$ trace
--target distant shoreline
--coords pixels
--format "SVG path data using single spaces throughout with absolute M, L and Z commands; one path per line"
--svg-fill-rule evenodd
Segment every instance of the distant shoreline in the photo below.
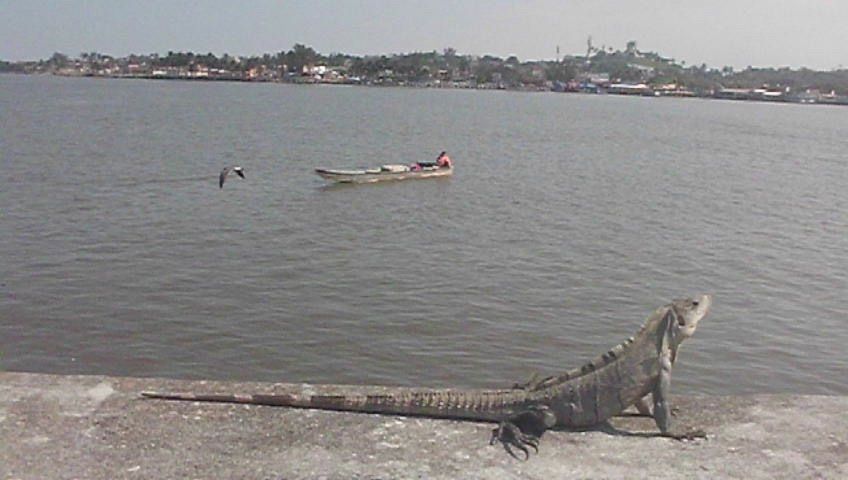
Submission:
M 797 98 L 770 96 L 768 91 L 763 89 L 727 89 L 709 94 L 703 94 L 672 92 L 666 93 L 638 85 L 612 85 L 608 88 L 600 87 L 592 91 L 580 90 L 557 90 L 553 88 L 528 86 L 518 87 L 504 87 L 485 85 L 452 84 L 448 82 L 386 82 L 324 81 L 310 79 L 291 81 L 239 78 L 163 76 L 157 75 L 104 75 L 10 72 L 0 72 L 0 75 L 19 76 L 44 76 L 70 78 L 87 78 L 117 80 L 145 80 L 207 83 L 212 82 L 322 86 L 392 87 L 399 88 L 458 90 L 473 90 L 527 92 L 577 93 L 587 95 L 608 95 L 655 98 L 689 98 L 740 101 L 747 102 L 839 106 L 848 106 L 848 97 L 841 96 L 810 98 Z

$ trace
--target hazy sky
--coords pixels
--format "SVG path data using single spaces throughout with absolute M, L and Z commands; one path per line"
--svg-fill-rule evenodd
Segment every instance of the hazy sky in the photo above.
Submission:
M 707 63 L 710 67 L 782 66 L 830 69 L 848 65 L 848 0 L 505 0 L 358 0 L 0 0 L 0 60 L 46 59 L 56 51 L 75 56 L 91 50 L 121 57 L 130 53 L 165 53 L 169 50 L 238 55 L 275 53 L 301 42 L 322 53 L 386 54 L 454 48 L 461 54 L 517 55 L 522 60 L 555 58 L 557 44 L 563 53 L 585 53 L 587 36 L 591 35 L 596 46 L 607 45 L 622 50 L 628 40 L 635 40 L 641 50 L 653 51 L 689 64 Z

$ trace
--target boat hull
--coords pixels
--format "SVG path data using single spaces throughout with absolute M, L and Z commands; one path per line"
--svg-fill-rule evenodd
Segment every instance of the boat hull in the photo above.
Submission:
M 385 181 L 391 181 L 445 177 L 453 174 L 453 168 L 436 168 L 436 169 L 413 171 L 396 172 L 386 171 L 355 171 L 324 169 L 315 169 L 316 174 L 327 180 L 338 183 L 373 183 Z

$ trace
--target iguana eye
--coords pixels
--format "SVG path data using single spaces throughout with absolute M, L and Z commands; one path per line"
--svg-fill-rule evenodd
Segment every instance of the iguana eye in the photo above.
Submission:
M 694 301 L 692 302 L 693 306 L 697 307 L 699 304 L 699 302 L 698 301 Z

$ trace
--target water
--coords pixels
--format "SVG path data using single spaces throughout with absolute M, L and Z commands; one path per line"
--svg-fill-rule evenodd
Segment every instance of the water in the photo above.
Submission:
M 714 310 L 683 349 L 674 377 L 675 392 L 728 394 L 758 392 L 847 394 L 848 244 L 848 109 L 717 101 L 520 93 L 0 76 L 0 369 L 46 372 L 276 381 L 483 387 L 512 385 L 537 370 L 547 374 L 576 366 L 633 334 L 648 314 L 672 298 L 705 292 L 715 294 Z M 361 186 L 328 187 L 311 169 L 430 160 L 446 149 L 458 166 L 453 178 Z M 247 180 L 232 176 L 220 191 L 216 174 L 229 163 L 244 166 Z

